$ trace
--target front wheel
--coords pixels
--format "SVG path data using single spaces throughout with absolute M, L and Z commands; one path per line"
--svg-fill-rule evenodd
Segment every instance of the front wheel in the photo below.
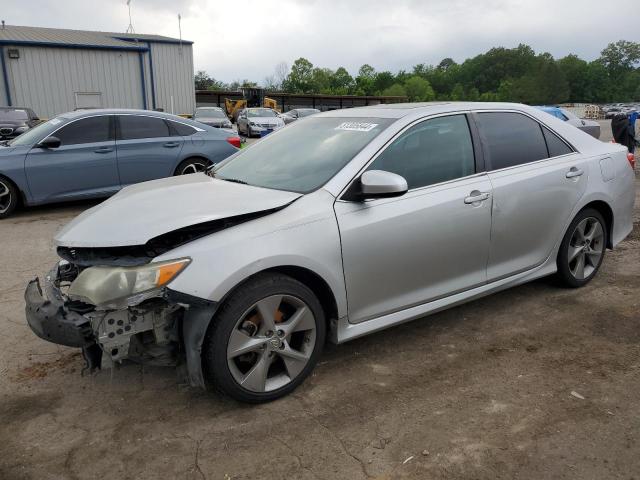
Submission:
M 584 286 L 595 276 L 601 265 L 604 257 L 607 243 L 607 229 L 603 216 L 595 209 L 585 209 L 576 216 L 570 225 L 561 244 L 557 260 L 558 276 L 561 282 L 567 286 L 575 288 Z
M 0 219 L 5 218 L 11 215 L 18 205 L 19 195 L 18 191 L 14 185 L 8 180 L 0 176 Z
M 324 343 L 326 328 L 323 310 L 317 298 L 309 288 L 291 277 L 279 274 L 260 274 L 237 289 L 223 305 L 212 322 L 203 344 L 203 365 L 209 383 L 220 392 L 240 401 L 251 403 L 260 403 L 275 400 L 293 391 L 312 371 L 320 355 Z

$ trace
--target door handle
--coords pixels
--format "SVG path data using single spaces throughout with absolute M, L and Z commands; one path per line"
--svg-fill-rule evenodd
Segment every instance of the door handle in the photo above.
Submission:
M 179 146 L 179 143 L 177 142 L 168 142 L 163 144 L 163 146 L 166 148 L 174 148 Z
M 476 203 L 481 202 L 488 199 L 491 193 L 487 192 L 481 192 L 477 190 L 475 190 L 471 192 L 469 196 L 464 199 L 464 203 L 467 204 L 472 204 Z
M 581 176 L 584 174 L 584 171 L 575 167 L 573 167 L 565 174 L 566 178 L 573 178 Z
M 100 153 L 100 154 L 104 153 L 108 153 L 113 151 L 113 148 L 111 147 L 101 147 L 93 151 L 96 153 Z

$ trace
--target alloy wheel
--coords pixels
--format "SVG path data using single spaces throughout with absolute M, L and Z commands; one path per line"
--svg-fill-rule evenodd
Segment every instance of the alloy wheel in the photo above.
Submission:
M 271 295 L 256 302 L 239 318 L 230 335 L 227 346 L 227 365 L 234 379 L 241 387 L 252 392 L 269 392 L 280 388 L 292 382 L 306 367 L 313 353 L 316 340 L 316 320 L 310 307 L 299 298 L 289 295 Z
M 180 174 L 183 175 L 197 173 L 202 172 L 206 170 L 206 165 L 202 163 L 194 162 L 195 163 L 190 163 L 184 166 Z
M 0 179 L 0 215 L 8 211 L 12 204 L 12 195 L 11 190 L 8 185 L 7 185 Z
M 605 249 L 604 238 L 604 230 L 600 221 L 593 217 L 587 217 L 578 223 L 569 242 L 567 258 L 570 273 L 578 280 L 583 280 L 590 277 L 598 267 Z

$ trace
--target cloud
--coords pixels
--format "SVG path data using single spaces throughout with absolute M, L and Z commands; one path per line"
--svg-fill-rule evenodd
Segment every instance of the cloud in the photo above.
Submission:
M 137 32 L 178 36 L 177 13 L 182 14 L 182 37 L 194 41 L 194 66 L 224 81 L 247 78 L 259 81 L 273 72 L 274 66 L 282 60 L 290 64 L 298 57 L 305 57 L 318 66 L 333 68 L 344 65 L 352 74 L 365 62 L 380 70 L 410 69 L 416 63 L 438 63 L 443 57 L 452 57 L 459 62 L 495 46 L 513 47 L 525 42 L 539 52 L 548 51 L 558 58 L 573 52 L 587 59 L 594 59 L 607 44 L 622 38 L 638 40 L 638 27 L 635 15 L 609 16 L 601 0 L 296 0 L 245 0 L 241 3 L 229 0 L 132 0 L 133 24 Z M 63 16 L 57 0 L 30 0 L 28 9 L 16 1 L 3 6 L 2 17 L 10 24 L 116 31 L 124 31 L 128 24 L 126 1 L 65 0 Z M 615 11 L 637 12 L 637 0 L 619 0 Z

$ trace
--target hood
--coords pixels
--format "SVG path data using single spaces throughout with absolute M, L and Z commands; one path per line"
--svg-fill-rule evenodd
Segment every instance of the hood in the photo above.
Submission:
M 281 123 L 282 119 L 278 117 L 251 117 L 247 119 L 251 122 L 262 124 L 270 124 L 277 125 Z
M 6 119 L 0 118 L 0 127 L 4 127 L 15 128 L 23 126 L 27 126 L 27 122 L 28 121 L 24 120 Z
M 55 244 L 59 246 L 86 248 L 143 245 L 155 237 L 187 227 L 217 220 L 281 208 L 299 198 L 301 194 L 244 185 L 212 178 L 204 174 L 192 174 L 141 183 L 127 187 L 106 201 L 86 211 L 67 224 L 55 237 Z
M 227 118 L 209 117 L 203 117 L 205 118 L 200 118 L 196 121 L 209 125 L 221 125 L 226 123 L 230 123 L 230 120 L 226 119 Z

